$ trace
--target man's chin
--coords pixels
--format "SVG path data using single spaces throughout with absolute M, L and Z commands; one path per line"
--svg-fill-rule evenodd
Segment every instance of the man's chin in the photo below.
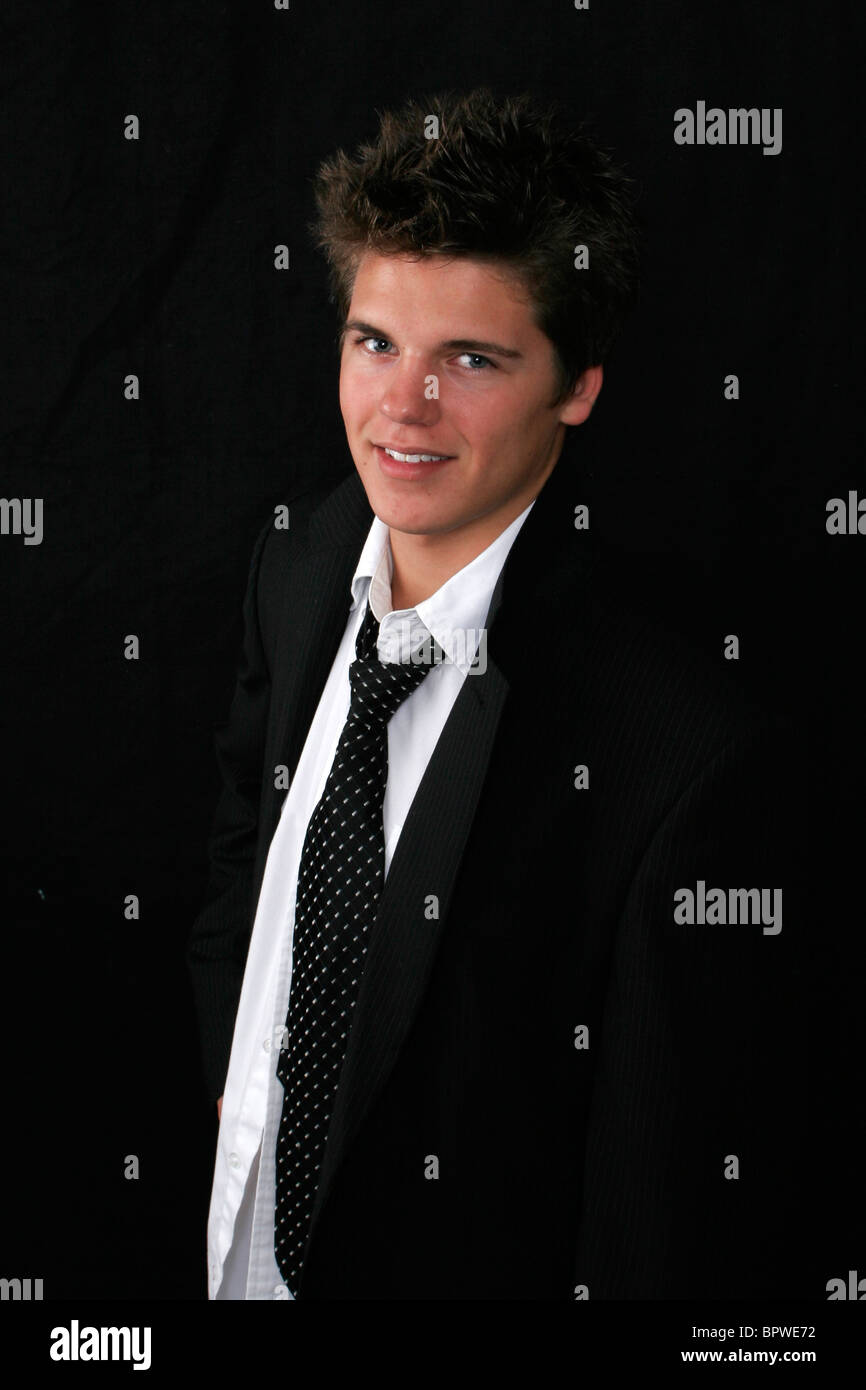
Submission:
M 441 517 L 431 511 L 425 512 L 416 504 L 411 507 L 402 507 L 380 501 L 375 504 L 371 499 L 371 505 L 378 518 L 393 531 L 414 535 L 430 535 L 448 531 L 459 525 L 459 521 Z
M 441 502 L 425 493 L 412 496 L 408 487 L 401 497 L 399 489 L 382 485 L 382 480 L 373 479 L 370 467 L 358 470 L 370 507 L 379 519 L 391 529 L 409 534 L 430 534 L 453 529 L 460 524 L 459 517 L 451 517 Z

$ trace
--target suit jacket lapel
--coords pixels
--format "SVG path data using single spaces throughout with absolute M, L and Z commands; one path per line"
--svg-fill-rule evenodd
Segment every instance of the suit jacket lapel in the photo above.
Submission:
M 292 778 L 319 701 L 345 629 L 350 605 L 350 583 L 374 515 L 356 472 L 337 486 L 311 514 L 305 549 L 293 557 L 282 597 L 278 627 L 277 666 L 273 673 L 273 700 L 277 709 L 275 728 L 266 753 L 266 768 L 285 763 Z M 270 781 L 271 793 L 262 808 L 263 825 L 252 902 L 258 902 L 269 846 L 280 817 L 282 798 Z
M 485 674 L 467 677 L 424 774 L 400 834 L 373 925 L 344 1064 L 334 1106 L 312 1219 L 312 1231 L 343 1157 L 392 1070 L 423 998 L 445 921 L 456 875 L 490 760 L 499 719 L 508 691 L 508 682 L 489 656 Z M 431 917 L 426 910 L 431 894 L 438 898 L 438 916 Z

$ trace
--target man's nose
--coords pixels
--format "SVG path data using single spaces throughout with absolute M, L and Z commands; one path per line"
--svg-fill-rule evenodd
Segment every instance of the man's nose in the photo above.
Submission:
M 439 418 L 438 380 L 427 363 L 402 358 L 388 374 L 388 378 L 380 403 L 381 412 L 396 422 L 432 424 Z

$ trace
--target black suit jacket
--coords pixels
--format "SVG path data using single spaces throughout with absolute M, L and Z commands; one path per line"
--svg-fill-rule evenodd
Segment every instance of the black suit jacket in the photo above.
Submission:
M 703 654 L 635 599 L 645 579 L 573 522 L 581 494 L 569 459 L 560 459 L 508 554 L 487 618 L 487 671 L 466 678 L 404 823 L 374 924 L 323 1163 L 300 1298 L 516 1299 L 746 1297 L 796 1292 L 786 1225 L 797 1199 L 797 1157 L 781 1119 L 794 1025 L 788 1001 L 799 901 L 782 756 L 775 754 L 768 717 L 746 696 L 735 663 Z M 268 849 L 286 793 L 273 788 L 278 764 L 293 773 L 348 617 L 350 581 L 373 516 L 356 473 L 328 492 L 291 499 L 288 531 L 266 525 L 255 547 L 246 597 L 243 653 L 230 715 L 215 735 L 223 788 L 210 841 L 211 879 L 189 948 L 211 1098 L 223 1089 L 244 964 Z M 700 880 L 709 887 L 783 887 L 782 933 L 766 935 L 760 925 L 677 925 L 673 893 Z M 588 788 L 574 786 L 579 765 L 588 767 Z

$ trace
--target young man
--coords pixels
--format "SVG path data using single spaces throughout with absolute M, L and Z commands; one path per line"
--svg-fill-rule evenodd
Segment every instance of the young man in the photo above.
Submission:
M 696 926 L 677 920 L 675 894 L 684 887 L 779 884 L 757 759 L 762 725 L 716 665 L 632 613 L 627 586 L 588 527 L 573 461 L 560 459 L 568 428 L 585 422 L 602 387 L 604 361 L 636 292 L 637 234 L 627 178 L 561 111 L 480 91 L 386 113 L 376 142 L 326 163 L 317 176 L 318 229 L 341 318 L 340 403 L 355 472 L 336 489 L 291 499 L 289 529 L 264 528 L 255 547 L 245 605 L 245 638 L 234 703 L 217 741 L 224 786 L 211 840 L 212 880 L 189 944 L 210 1092 L 222 1109 L 208 1232 L 210 1298 L 532 1298 L 742 1296 L 749 1289 L 725 1159 L 755 1144 L 754 1119 L 741 1086 L 745 1068 L 760 1065 L 770 973 L 768 925 Z

